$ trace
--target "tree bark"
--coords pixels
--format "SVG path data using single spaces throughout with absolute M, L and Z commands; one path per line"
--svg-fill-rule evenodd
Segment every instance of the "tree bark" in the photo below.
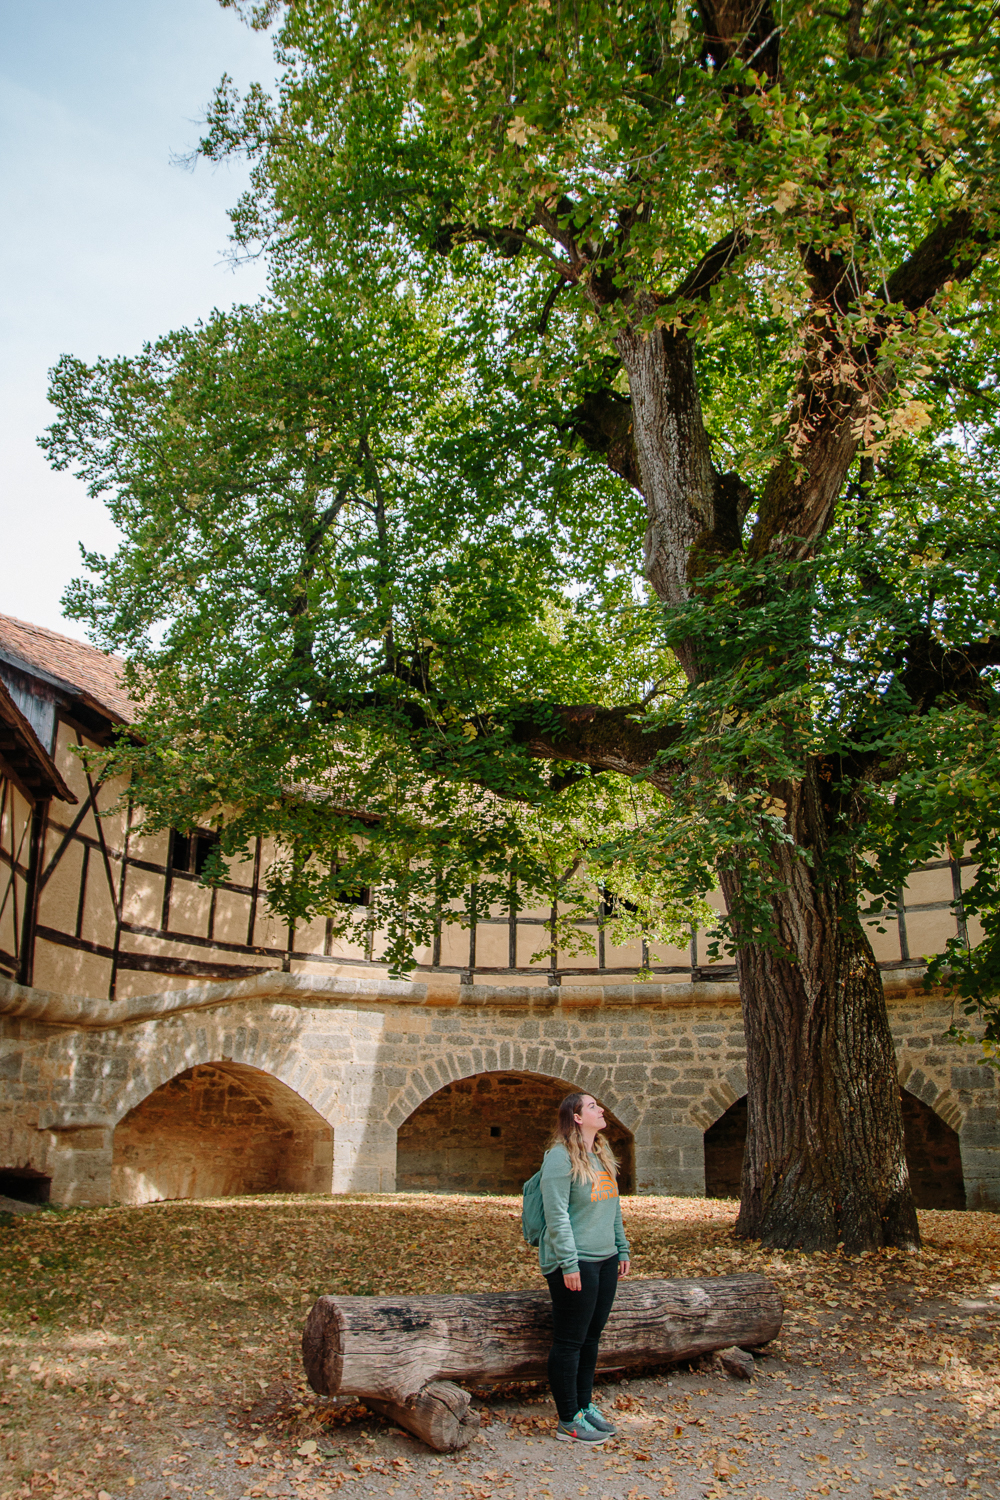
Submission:
M 320 1297 L 308 1316 L 302 1338 L 303 1360 L 311 1388 L 322 1395 L 354 1395 L 368 1403 L 379 1401 L 409 1408 L 440 1380 L 482 1385 L 545 1378 L 552 1335 L 551 1304 L 547 1291 L 493 1294 L 424 1296 L 410 1298 Z M 627 1368 L 673 1362 L 736 1345 L 753 1349 L 771 1341 L 779 1332 L 784 1308 L 775 1287 L 762 1276 L 744 1275 L 703 1280 L 636 1280 L 622 1283 L 602 1339 L 598 1368 Z
M 758 942 L 741 947 L 737 959 L 747 1047 L 748 1120 L 737 1233 L 772 1246 L 829 1250 L 841 1244 L 849 1254 L 883 1246 L 913 1249 L 921 1243 L 906 1165 L 896 1065 L 880 972 L 856 911 L 856 895 L 849 883 L 823 874 L 827 843 L 819 777 L 814 767 L 802 783 L 777 790 L 786 802 L 788 825 L 797 845 L 813 852 L 812 864 L 785 843 L 770 849 L 777 867 L 772 901 L 777 937 L 788 957 Z M 740 897 L 738 873 L 722 871 L 721 880 L 731 911 Z
M 645 543 L 644 570 L 657 595 L 667 603 L 681 603 L 689 596 L 689 556 L 703 537 L 714 532 L 716 480 L 694 372 L 694 345 L 687 332 L 660 328 L 648 334 L 627 328 L 615 340 L 627 372 L 632 402 L 635 442 L 649 521 Z M 638 312 L 654 312 L 656 308 L 639 303 Z M 682 663 L 692 676 L 690 663 Z

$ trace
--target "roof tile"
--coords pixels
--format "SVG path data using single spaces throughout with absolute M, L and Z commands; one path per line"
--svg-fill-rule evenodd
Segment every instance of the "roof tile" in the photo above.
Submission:
M 0 613 L 0 651 L 57 679 L 78 695 L 86 698 L 118 721 L 133 722 L 136 708 L 123 689 L 121 679 L 125 664 L 121 658 L 49 629 Z

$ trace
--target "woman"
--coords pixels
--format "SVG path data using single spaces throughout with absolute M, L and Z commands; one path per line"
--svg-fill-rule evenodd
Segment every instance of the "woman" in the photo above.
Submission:
M 617 1163 L 605 1138 L 600 1134 L 606 1123 L 603 1109 L 590 1094 L 574 1093 L 562 1101 L 551 1146 L 545 1153 L 540 1180 L 546 1226 L 539 1245 L 540 1266 L 549 1286 L 553 1305 L 554 1339 L 548 1362 L 549 1380 L 558 1412 L 557 1440 L 601 1444 L 617 1430 L 593 1404 L 592 1390 L 600 1337 L 613 1305 L 618 1279 L 628 1273 L 631 1253 L 623 1231 L 619 1195 L 616 1182 Z

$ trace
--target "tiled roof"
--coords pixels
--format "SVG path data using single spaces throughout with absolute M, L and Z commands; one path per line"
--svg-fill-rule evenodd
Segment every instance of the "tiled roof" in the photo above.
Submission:
M 131 722 L 135 716 L 134 707 L 120 684 L 124 663 L 120 658 L 89 645 L 46 628 L 6 615 L 0 615 L 0 654 L 29 672 L 34 669 L 49 679 L 53 679 L 73 696 L 118 722 Z

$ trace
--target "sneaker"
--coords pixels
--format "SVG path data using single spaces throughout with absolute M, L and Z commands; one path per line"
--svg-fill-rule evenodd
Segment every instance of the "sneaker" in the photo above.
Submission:
M 599 1430 L 591 1424 L 583 1412 L 578 1412 L 575 1417 L 568 1422 L 564 1422 L 560 1419 L 557 1425 L 555 1436 L 557 1441 L 577 1441 L 592 1445 L 599 1445 L 604 1443 L 609 1436 L 608 1432 Z
M 606 1418 L 592 1402 L 586 1408 L 581 1408 L 581 1415 L 587 1420 L 588 1424 L 600 1432 L 611 1435 L 617 1432 L 615 1425 Z

